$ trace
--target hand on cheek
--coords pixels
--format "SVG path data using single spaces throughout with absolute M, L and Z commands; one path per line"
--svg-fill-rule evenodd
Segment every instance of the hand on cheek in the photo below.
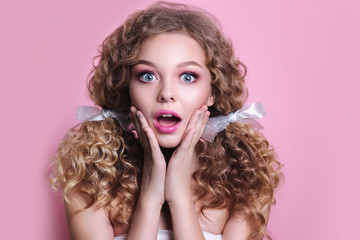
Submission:
M 196 157 L 194 153 L 196 144 L 197 144 L 204 130 L 210 114 L 207 110 L 207 106 L 203 106 L 194 112 L 189 122 L 185 131 L 183 139 L 180 145 L 174 152 L 169 162 L 167 170 L 165 188 L 165 200 L 170 203 L 175 201 L 192 200 L 191 195 L 191 187 L 190 189 L 192 170 L 192 164 Z
M 205 105 L 193 113 L 185 131 L 182 141 L 171 157 L 167 169 L 165 160 L 153 131 L 149 126 L 143 114 L 134 107 L 131 107 L 130 116 L 136 130 L 140 142 L 144 150 L 144 163 L 140 196 L 144 196 L 159 199 L 163 198 L 161 202 L 165 200 L 172 203 L 174 200 L 191 199 L 191 193 L 190 188 L 192 169 L 192 161 L 194 161 L 194 156 L 195 147 L 199 140 L 204 130 L 210 114 Z
M 149 126 L 143 114 L 138 110 L 134 107 L 131 107 L 130 112 L 130 117 L 135 128 L 140 142 L 144 150 L 144 160 L 142 176 L 142 180 L 140 194 L 140 198 L 143 197 L 148 201 L 152 201 L 153 199 L 155 203 L 163 204 L 164 200 L 165 177 L 166 171 L 166 163 L 156 138 L 152 130 Z

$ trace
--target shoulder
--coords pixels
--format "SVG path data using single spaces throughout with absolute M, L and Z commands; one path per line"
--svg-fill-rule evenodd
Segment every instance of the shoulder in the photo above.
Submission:
M 249 210 L 243 210 L 232 214 L 225 226 L 223 232 L 223 239 L 230 240 L 246 240 L 251 233 L 252 235 L 255 231 L 254 225 L 251 218 L 251 214 Z M 268 208 L 263 214 L 265 221 L 264 229 L 266 229 L 266 227 L 269 217 L 270 212 L 270 208 Z M 262 232 L 258 232 L 253 239 L 257 239 L 259 240 L 263 239 L 264 234 Z
M 118 160 L 125 147 L 121 132 L 116 129 L 112 124 L 106 126 L 107 122 L 101 123 L 88 122 L 81 125 L 80 128 L 71 130 L 67 139 L 63 140 L 59 148 L 56 158 L 56 177 L 54 182 L 62 188 L 63 192 L 65 209 L 68 226 L 71 239 L 79 240 L 86 239 L 92 240 L 101 239 L 114 239 L 114 234 L 113 223 L 111 219 L 110 206 L 118 191 L 119 167 Z
M 114 238 L 113 228 L 111 222 L 109 218 L 109 214 L 108 210 L 104 207 L 98 208 L 96 204 L 94 204 L 88 207 L 89 203 L 89 198 L 87 194 L 81 192 L 76 189 L 72 189 L 69 195 L 69 201 L 64 202 L 67 222 L 71 239 L 77 240 L 90 239 L 88 240 L 107 239 L 109 240 Z

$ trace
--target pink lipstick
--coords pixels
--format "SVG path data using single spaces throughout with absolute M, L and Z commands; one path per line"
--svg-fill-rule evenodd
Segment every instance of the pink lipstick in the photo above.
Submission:
M 167 110 L 161 110 L 157 112 L 156 113 L 154 117 L 154 123 L 155 127 L 159 132 L 164 133 L 171 133 L 175 132 L 178 128 L 181 122 L 181 117 L 175 112 Z

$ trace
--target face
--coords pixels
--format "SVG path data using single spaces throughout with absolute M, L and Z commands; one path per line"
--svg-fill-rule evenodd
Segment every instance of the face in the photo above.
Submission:
M 211 94 L 211 74 L 205 64 L 205 53 L 199 44 L 192 38 L 184 34 L 176 33 L 164 33 L 156 36 L 145 41 L 142 45 L 135 65 L 132 74 L 129 85 L 129 91 L 132 104 L 143 113 L 153 131 L 161 147 L 172 148 L 178 146 L 180 143 L 192 114 L 203 105 L 212 106 L 214 99 Z

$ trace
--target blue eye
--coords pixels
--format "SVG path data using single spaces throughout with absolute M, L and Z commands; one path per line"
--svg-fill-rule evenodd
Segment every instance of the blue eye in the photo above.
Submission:
M 185 73 L 181 75 L 181 80 L 186 83 L 190 83 L 195 81 L 198 76 L 196 74 L 192 73 Z
M 147 82 L 151 82 L 156 80 L 156 78 L 154 74 L 150 72 L 146 72 L 144 73 L 140 73 L 139 75 L 139 79 L 142 81 Z

